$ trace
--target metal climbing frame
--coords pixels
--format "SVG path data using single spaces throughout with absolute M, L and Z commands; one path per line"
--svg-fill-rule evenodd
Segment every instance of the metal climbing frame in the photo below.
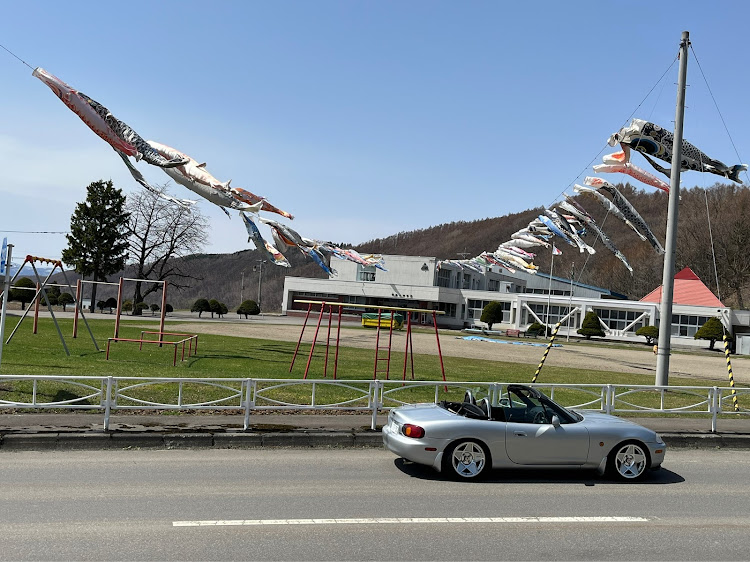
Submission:
M 445 312 L 426 309 L 372 305 L 366 305 L 335 302 L 304 300 L 295 300 L 294 302 L 308 305 L 302 328 L 289 369 L 292 372 L 307 324 L 314 306 L 319 305 L 320 311 L 303 378 L 307 379 L 325 310 L 328 306 L 328 320 L 324 369 L 324 377 L 327 377 L 328 360 L 331 342 L 331 330 L 333 311 L 333 306 L 338 308 L 335 345 L 335 355 L 333 371 L 333 379 L 337 378 L 338 357 L 339 353 L 341 319 L 343 307 L 375 309 L 378 313 L 373 379 L 378 379 L 378 375 L 385 373 L 385 378 L 390 379 L 390 370 L 393 328 L 393 314 L 397 311 L 406 312 L 407 320 L 406 338 L 402 378 L 406 380 L 407 367 L 410 360 L 411 366 L 411 378 L 414 379 L 414 370 L 411 313 L 431 314 L 435 332 L 437 348 L 443 382 L 446 381 L 445 372 L 440 343 L 436 316 Z M 381 346 L 381 321 L 384 311 L 390 312 L 387 346 Z M 385 367 L 378 368 L 385 361 Z
M 66 285 L 71 291 L 73 290 L 61 261 L 27 255 L 23 263 L 11 280 L 10 284 L 18 277 L 26 264 L 30 264 L 33 270 L 36 279 L 37 287 L 36 293 L 32 302 L 35 302 L 35 312 L 34 333 L 36 333 L 36 316 L 38 313 L 38 304 L 40 295 L 43 297 L 56 328 L 63 347 L 67 356 L 71 355 L 69 351 L 51 306 L 46 292 L 45 287 L 49 285 L 48 281 L 58 268 L 63 275 Z M 52 269 L 42 282 L 34 262 L 40 262 L 53 265 Z M 32 308 L 30 305 L 24 313 L 5 343 L 9 343 L 20 326 Z M 93 343 L 97 351 L 101 351 L 100 350 L 86 319 L 82 311 L 81 315 L 87 328 Z M 76 313 L 78 313 L 78 301 L 76 301 Z

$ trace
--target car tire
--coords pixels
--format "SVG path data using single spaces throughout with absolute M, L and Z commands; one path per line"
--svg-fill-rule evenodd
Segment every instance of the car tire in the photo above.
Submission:
M 480 479 L 490 471 L 491 465 L 491 457 L 487 446 L 479 441 L 468 439 L 463 439 L 451 444 L 446 450 L 443 457 L 443 472 L 455 479 L 460 480 Z
M 631 482 L 641 480 L 647 474 L 650 463 L 648 448 L 643 443 L 636 441 L 625 441 L 613 448 L 608 457 L 608 471 L 609 475 L 618 480 Z

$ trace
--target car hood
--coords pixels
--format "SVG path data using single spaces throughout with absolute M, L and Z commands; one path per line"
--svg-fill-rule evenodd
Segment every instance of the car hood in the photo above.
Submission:
M 624 424 L 635 425 L 639 425 L 626 419 L 602 413 L 594 412 L 577 411 L 575 412 L 583 416 L 585 422 L 600 423 Z
M 656 432 L 639 424 L 623 418 L 601 413 L 580 411 L 576 410 L 576 413 L 582 415 L 584 419 L 581 423 L 591 427 L 617 427 L 622 428 L 626 427 L 637 428 L 642 431 L 655 435 Z

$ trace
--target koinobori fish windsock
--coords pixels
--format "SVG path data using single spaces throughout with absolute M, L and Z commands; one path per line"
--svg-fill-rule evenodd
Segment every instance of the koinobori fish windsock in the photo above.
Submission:
M 577 246 L 568 236 L 565 231 L 566 230 L 561 224 L 557 225 L 555 220 L 543 214 L 538 216 L 539 221 L 540 221 L 555 235 L 563 239 L 567 243 L 572 246 L 577 247 Z
M 630 125 L 622 128 L 608 138 L 608 145 L 615 146 L 618 142 L 622 147 L 629 162 L 629 148 L 650 156 L 671 163 L 672 159 L 674 138 L 673 133 L 653 123 L 639 119 L 633 119 Z M 742 183 L 739 177 L 739 173 L 747 170 L 747 165 L 741 164 L 729 166 L 722 162 L 711 158 L 689 142 L 683 139 L 682 144 L 682 150 L 681 169 L 712 173 L 729 179 L 738 183 Z M 655 169 L 668 176 L 672 174 L 670 170 L 655 165 Z M 653 166 L 653 161 L 649 159 Z
M 623 263 L 632 275 L 633 270 L 626 258 L 603 231 L 594 220 L 572 197 L 565 193 L 566 202 L 565 200 L 558 205 L 563 209 L 569 212 L 580 219 L 585 224 L 587 228 L 591 230 L 603 244 L 609 250 Z
M 595 200 L 603 206 L 610 213 L 622 221 L 632 229 L 643 241 L 647 241 L 647 239 L 625 215 L 615 206 L 613 202 L 597 191 L 597 190 L 575 184 L 573 189 L 577 193 L 581 195 Z
M 593 166 L 594 173 L 624 173 L 646 184 L 669 193 L 669 185 L 665 182 L 648 172 L 637 166 L 631 162 L 627 161 L 628 156 L 625 151 L 621 151 L 603 157 L 603 164 Z M 659 167 L 644 154 L 644 157 L 651 162 L 658 171 Z
M 257 226 L 252 219 L 242 212 L 239 212 L 242 218 L 249 236 L 248 241 L 252 241 L 258 250 L 262 252 L 276 265 L 286 267 L 290 267 L 289 263 L 283 255 L 274 247 L 267 242 L 262 236 Z
M 164 144 L 149 140 L 148 145 L 164 158 L 185 160 L 185 164 L 171 168 L 163 168 L 165 173 L 176 182 L 218 206 L 237 210 L 257 213 L 262 207 L 262 203 L 257 201 L 254 205 L 241 201 L 233 196 L 229 188 L 229 182 L 221 182 L 205 169 L 205 163 L 199 163 L 194 159 L 178 150 Z
M 610 194 L 612 201 L 627 219 L 639 229 L 646 237 L 649 242 L 659 254 L 664 254 L 664 249 L 645 221 L 625 197 L 621 194 L 617 188 L 602 179 L 594 177 L 587 177 L 583 180 L 585 184 L 598 190 L 603 190 Z
M 585 250 L 590 254 L 594 254 L 595 252 L 594 248 L 585 243 L 580 237 L 574 226 L 569 223 L 563 215 L 553 210 L 545 210 L 545 213 L 554 221 L 566 229 L 566 233 L 574 242 L 577 247 L 582 254 Z
M 165 159 L 154 150 L 148 143 L 126 124 L 118 119 L 105 107 L 41 68 L 36 68 L 33 72 L 33 76 L 37 77 L 51 89 L 68 108 L 78 115 L 81 120 L 99 136 L 115 149 L 128 156 L 135 157 L 137 161 L 142 159 L 151 164 L 165 168 L 177 166 L 187 163 L 185 159 Z

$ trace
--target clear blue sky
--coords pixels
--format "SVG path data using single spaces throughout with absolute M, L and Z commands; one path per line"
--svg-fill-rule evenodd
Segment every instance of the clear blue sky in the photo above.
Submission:
M 652 87 L 657 86 L 635 115 L 673 129 L 677 64 L 658 82 L 677 54 L 681 31 L 690 31 L 694 49 L 742 159 L 750 160 L 748 4 L 740 1 L 694 2 L 309 1 L 258 2 L 240 1 L 175 1 L 140 3 L 4 2 L 0 24 L 0 43 L 33 66 L 42 67 L 103 104 L 145 138 L 169 144 L 203 162 L 216 177 L 259 194 L 297 217 L 290 225 L 306 237 L 353 243 L 451 221 L 469 221 L 553 203 L 570 184 L 592 173 L 587 165 L 599 162 L 607 137 L 623 125 Z M 0 161 L 4 173 L 0 185 L 0 231 L 67 231 L 75 204 L 84 199 L 87 183 L 110 178 L 127 193 L 141 190 L 112 149 L 85 126 L 27 67 L 0 49 Z M 738 159 L 691 53 L 685 137 L 713 157 L 734 165 Z M 205 251 L 223 253 L 249 249 L 243 224 L 235 212 L 231 220 L 203 199 L 198 204 L 212 225 Z M 16 245 L 15 255 L 61 256 L 65 235 L 0 233 Z M 683 176 L 685 186 L 711 186 L 718 177 L 690 172 Z M 136 165 L 153 184 L 170 179 L 160 170 L 142 162 Z M 171 185 L 172 195 L 196 199 L 187 188 Z M 502 240 L 487 240 L 490 251 Z

